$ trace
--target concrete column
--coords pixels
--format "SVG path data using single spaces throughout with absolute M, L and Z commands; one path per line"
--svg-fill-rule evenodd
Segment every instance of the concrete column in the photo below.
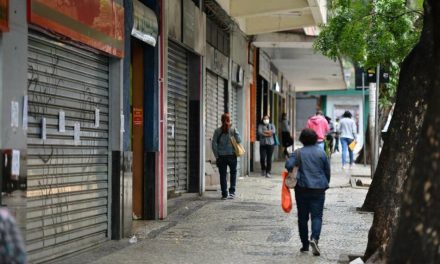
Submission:
M 23 102 L 24 98 L 27 93 L 27 73 L 28 65 L 27 61 L 28 47 L 28 31 L 26 11 L 26 5 L 27 1 L 9 1 L 9 23 L 10 31 L 6 32 L 0 33 L 0 116 L 1 120 L 0 135 L 0 147 L 2 151 L 18 150 L 20 151 L 20 167 L 19 178 L 27 176 L 26 160 L 27 152 L 27 140 L 26 131 L 23 127 Z M 2 204 L 6 205 L 15 217 L 18 225 L 22 230 L 25 236 L 26 222 L 26 198 L 20 198 L 25 196 L 20 190 L 16 190 L 13 197 L 2 197 Z M 18 110 L 15 106 L 15 120 L 18 120 L 18 126 L 12 127 L 11 123 L 12 103 L 16 106 L 18 103 Z M 2 152 L 0 164 L 3 164 L 4 156 Z M 4 179 L 5 175 L 0 175 L 0 178 Z M 1 169 L 0 174 L 4 171 Z
M 23 112 L 23 99 L 27 92 L 27 71 L 28 65 L 27 61 L 28 31 L 26 13 L 26 1 L 9 1 L 9 14 L 10 32 L 2 32 L 0 38 L 0 108 L 1 114 L 0 143 L 1 149 L 6 149 L 10 148 L 24 150 L 26 149 L 26 131 L 23 130 L 22 122 Z M 11 128 L 11 102 L 18 102 L 19 106 L 19 128 Z

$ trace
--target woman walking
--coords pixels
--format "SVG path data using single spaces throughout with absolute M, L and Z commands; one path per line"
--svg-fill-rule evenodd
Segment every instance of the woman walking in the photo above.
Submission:
M 229 113 L 224 113 L 221 117 L 222 126 L 216 129 L 213 136 L 212 143 L 212 149 L 214 154 L 216 158 L 216 162 L 219 169 L 221 190 L 222 194 L 222 200 L 231 199 L 235 198 L 236 183 L 237 167 L 237 157 L 235 154 L 234 149 L 231 142 L 231 137 L 235 137 L 236 142 L 241 144 L 241 139 L 239 134 L 236 128 L 232 128 L 231 118 Z M 227 187 L 227 169 L 228 165 L 230 172 L 230 183 L 229 194 Z
M 272 156 L 274 149 L 275 142 L 274 139 L 274 135 L 276 132 L 275 126 L 270 123 L 270 117 L 267 115 L 265 115 L 262 120 L 262 122 L 258 127 L 258 133 L 260 144 L 260 155 L 261 171 L 261 175 L 270 178 L 271 176 Z
M 318 137 L 314 130 L 305 128 L 301 133 L 299 140 L 305 146 L 294 152 L 286 162 L 285 167 L 288 171 L 292 171 L 293 167 L 298 163 L 299 167 L 297 177 L 298 181 L 295 190 L 295 196 L 298 213 L 298 225 L 300 237 L 302 243 L 301 252 L 305 252 L 309 251 L 309 245 L 312 249 L 313 255 L 320 256 L 320 249 L 318 245 L 320 237 L 325 197 L 325 191 L 329 188 L 330 176 L 330 167 L 326 153 L 322 149 L 317 143 Z M 309 216 L 311 219 L 311 235 L 309 241 L 308 234 L 308 226 Z
M 350 168 L 352 167 L 353 163 L 353 151 L 348 147 L 355 139 L 356 141 L 356 131 L 357 131 L 355 122 L 351 119 L 352 115 L 349 111 L 345 111 L 339 123 L 339 133 L 342 149 L 342 168 L 345 169 L 347 161 L 346 163 L 347 151 L 349 155 L 349 162 Z

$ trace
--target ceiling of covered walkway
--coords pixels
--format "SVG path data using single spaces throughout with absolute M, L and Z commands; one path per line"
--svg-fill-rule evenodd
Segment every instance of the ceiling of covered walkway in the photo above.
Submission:
M 326 0 L 216 0 L 222 7 L 239 25 L 241 30 L 251 37 L 255 46 L 263 49 L 271 58 L 273 63 L 295 87 L 296 92 L 303 91 L 337 90 L 346 89 L 341 63 L 333 61 L 315 52 L 312 47 L 313 42 L 319 30 L 318 26 L 327 22 L 327 13 Z

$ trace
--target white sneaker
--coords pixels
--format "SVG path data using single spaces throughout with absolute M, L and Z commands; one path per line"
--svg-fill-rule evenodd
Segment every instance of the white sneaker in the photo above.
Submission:
M 348 167 L 345 165 L 343 165 L 342 168 L 344 170 Z
M 314 239 L 313 238 L 310 242 L 310 247 L 311 245 L 313 255 L 316 256 L 320 256 L 320 249 L 318 245 L 318 241 Z

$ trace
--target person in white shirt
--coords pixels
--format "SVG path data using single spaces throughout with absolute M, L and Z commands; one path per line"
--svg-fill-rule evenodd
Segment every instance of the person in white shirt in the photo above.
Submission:
M 348 151 L 349 157 L 349 162 L 350 168 L 353 164 L 353 151 L 349 149 L 349 145 L 355 140 L 356 140 L 356 132 L 357 130 L 356 125 L 354 121 L 351 117 L 352 117 L 352 115 L 349 111 L 345 111 L 339 123 L 339 130 L 340 138 L 342 149 L 342 166 L 345 170 L 347 161 L 346 162 L 347 153 Z

